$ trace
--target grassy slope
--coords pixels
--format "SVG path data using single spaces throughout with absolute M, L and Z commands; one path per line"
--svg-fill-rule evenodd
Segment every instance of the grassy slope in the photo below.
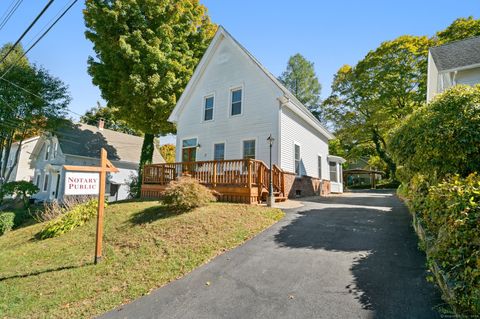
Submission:
M 41 241 L 35 240 L 34 235 L 42 228 L 39 224 L 19 229 L 0 237 L 0 317 L 63 317 L 89 317 L 99 314 L 138 297 L 183 275 L 225 250 L 236 246 L 272 224 L 283 216 L 282 211 L 254 206 L 218 203 L 180 215 L 172 215 L 155 202 L 131 202 L 111 205 L 107 208 L 105 224 L 104 261 L 96 266 L 92 264 L 94 249 L 95 222 L 91 221 L 86 225 L 60 237 Z

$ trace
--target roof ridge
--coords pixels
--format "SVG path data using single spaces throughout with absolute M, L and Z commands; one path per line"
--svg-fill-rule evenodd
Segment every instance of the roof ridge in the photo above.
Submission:
M 433 46 L 428 49 L 432 49 L 439 48 L 451 45 L 456 44 L 460 42 L 476 39 L 476 38 L 480 39 L 480 36 L 471 36 L 466 38 L 453 41 L 449 42 L 434 46 Z

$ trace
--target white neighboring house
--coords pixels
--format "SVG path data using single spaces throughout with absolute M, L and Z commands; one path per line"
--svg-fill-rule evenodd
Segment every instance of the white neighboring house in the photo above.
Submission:
M 39 136 L 27 139 L 23 141 L 18 155 L 18 161 L 15 166 L 15 159 L 17 151 L 19 147 L 19 143 L 17 142 L 11 145 L 10 150 L 9 157 L 6 164 L 7 171 L 13 167 L 12 172 L 8 179 L 8 182 L 17 181 L 33 181 L 34 171 L 30 166 L 30 157 L 39 139 Z
M 338 193 L 343 192 L 341 163 L 345 162 L 343 158 L 329 155 L 328 141 L 334 137 L 307 109 L 291 92 L 287 89 L 240 44 L 222 27 L 221 25 L 168 120 L 177 125 L 176 162 L 253 158 L 269 163 L 269 145 L 266 138 L 271 134 L 275 139 L 273 149 L 272 162 L 285 171 L 295 173 L 297 180 L 308 177 L 331 181 L 331 191 Z
M 58 129 L 55 134 L 41 136 L 31 155 L 31 161 L 34 172 L 33 182 L 39 187 L 40 192 L 32 196 L 39 201 L 63 200 L 65 172 L 62 165 L 100 166 L 100 150 L 103 146 L 107 151 L 109 160 L 119 169 L 119 173 L 107 173 L 106 193 L 110 202 L 129 198 L 129 184 L 133 177 L 138 176 L 138 167 L 142 148 L 143 138 L 106 129 L 104 129 L 102 120 L 98 127 L 85 124 L 74 124 Z M 154 154 L 154 161 L 161 163 L 165 162 L 156 148 Z
M 428 58 L 428 73 L 427 96 L 427 101 L 429 101 L 438 94 L 457 84 L 463 84 L 474 85 L 480 83 L 480 36 L 466 39 L 453 42 L 439 46 L 430 48 Z

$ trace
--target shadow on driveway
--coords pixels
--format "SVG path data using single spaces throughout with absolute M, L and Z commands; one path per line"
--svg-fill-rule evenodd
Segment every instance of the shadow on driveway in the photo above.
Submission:
M 432 306 L 438 307 L 442 302 L 436 289 L 426 281 L 425 255 L 417 249 L 417 238 L 411 226 L 410 216 L 401 202 L 394 195 L 383 192 L 373 192 L 366 198 L 353 193 L 348 197 L 334 197 L 314 200 L 306 207 L 312 207 L 312 202 L 333 204 L 320 208 L 304 209 L 297 212 L 298 217 L 281 229 L 275 236 L 275 242 L 282 247 L 310 249 L 315 250 L 320 249 L 337 252 L 364 252 L 355 260 L 350 269 L 354 278 L 353 282 L 345 287 L 361 304 L 363 309 L 372 310 L 376 318 L 438 318 L 439 314 Z M 355 205 L 369 206 L 364 208 Z

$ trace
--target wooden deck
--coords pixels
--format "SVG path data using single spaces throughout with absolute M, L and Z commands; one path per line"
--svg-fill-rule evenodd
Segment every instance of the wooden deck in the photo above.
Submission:
M 268 193 L 270 174 L 270 169 L 264 162 L 257 160 L 246 159 L 236 160 L 210 161 L 170 163 L 146 165 L 143 171 L 141 194 L 142 198 L 161 198 L 163 192 L 170 182 L 181 176 L 190 176 L 216 192 L 219 201 L 246 203 L 259 203 L 267 199 Z M 285 199 L 285 179 L 284 172 L 274 164 L 272 169 L 274 194 L 278 202 Z

